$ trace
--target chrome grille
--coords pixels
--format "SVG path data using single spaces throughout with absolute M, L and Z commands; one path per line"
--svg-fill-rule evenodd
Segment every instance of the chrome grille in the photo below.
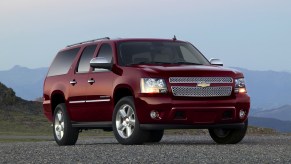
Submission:
M 169 80 L 170 83 L 199 83 L 203 82 L 208 83 L 233 83 L 233 79 L 230 77 L 170 77 Z
M 197 97 L 215 97 L 230 96 L 232 91 L 232 87 L 230 86 L 209 87 L 204 87 L 206 88 L 200 87 L 195 87 L 177 86 L 172 86 L 172 91 L 174 96 L 180 96 Z

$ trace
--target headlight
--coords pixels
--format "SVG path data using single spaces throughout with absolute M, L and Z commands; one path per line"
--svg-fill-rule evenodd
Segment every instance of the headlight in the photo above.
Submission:
M 240 79 L 235 79 L 235 93 L 246 93 L 247 92 L 246 89 L 245 82 L 244 78 L 238 78 Z
M 167 89 L 166 84 L 164 79 L 156 78 L 141 78 L 140 84 L 141 88 L 141 93 L 166 93 L 167 91 Z

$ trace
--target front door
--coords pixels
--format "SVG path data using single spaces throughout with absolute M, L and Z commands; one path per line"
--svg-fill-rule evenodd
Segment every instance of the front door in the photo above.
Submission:
M 90 109 L 92 116 L 94 115 L 95 122 L 96 121 L 111 121 L 112 119 L 112 114 L 114 106 L 113 97 L 110 96 L 113 95 L 113 82 L 117 75 L 112 72 L 112 71 L 104 69 L 98 69 L 94 68 L 90 73 L 88 78 L 94 82 L 89 86 L 87 100 L 87 104 Z M 112 59 L 112 56 L 113 50 L 111 45 L 106 43 L 102 44 L 97 55 L 99 57 L 103 57 L 109 61 L 113 60 Z

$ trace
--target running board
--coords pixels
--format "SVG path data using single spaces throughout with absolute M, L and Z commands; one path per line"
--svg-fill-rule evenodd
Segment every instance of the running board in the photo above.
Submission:
M 112 128 L 112 122 L 72 122 L 72 127 L 76 128 L 93 129 L 101 129 Z

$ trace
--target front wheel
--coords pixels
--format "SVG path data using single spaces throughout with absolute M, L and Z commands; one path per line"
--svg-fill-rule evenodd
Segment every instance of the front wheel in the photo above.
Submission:
M 209 133 L 211 137 L 216 143 L 221 144 L 235 144 L 241 141 L 244 137 L 247 131 L 248 124 L 248 120 L 246 120 L 244 124 L 246 125 L 241 129 L 220 129 L 222 128 L 214 129 L 209 129 Z
M 119 143 L 126 145 L 143 144 L 143 142 L 145 142 L 148 137 L 148 132 L 140 129 L 140 127 L 139 122 L 137 117 L 133 99 L 131 96 L 129 96 L 123 98 L 119 100 L 114 109 L 112 121 L 113 126 L 113 130 L 115 137 Z
M 59 146 L 70 145 L 74 145 L 76 142 L 78 138 L 79 131 L 77 128 L 73 128 L 71 124 L 70 119 L 67 113 L 65 104 L 63 103 L 58 105 L 57 105 L 54 112 L 53 123 L 53 131 L 55 140 Z

